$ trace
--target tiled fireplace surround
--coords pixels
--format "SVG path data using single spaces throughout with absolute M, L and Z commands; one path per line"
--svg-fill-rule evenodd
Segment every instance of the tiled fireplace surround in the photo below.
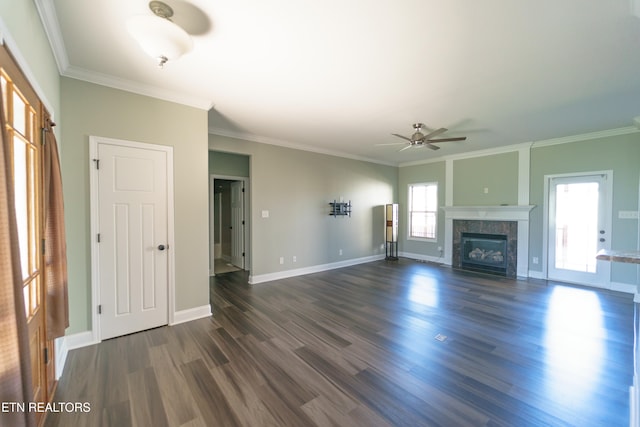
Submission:
M 534 206 L 530 205 L 510 205 L 508 206 L 453 206 L 443 207 L 445 214 L 445 262 L 455 268 L 461 267 L 460 247 L 461 235 L 462 231 L 478 233 L 506 234 L 508 242 L 508 252 L 507 277 L 528 277 L 529 213 Z
M 452 267 L 457 268 L 462 268 L 461 239 L 463 231 L 464 232 L 503 235 L 507 235 L 506 266 L 506 277 L 516 278 L 517 254 L 517 242 L 518 238 L 517 231 L 517 221 L 471 220 L 453 220 Z

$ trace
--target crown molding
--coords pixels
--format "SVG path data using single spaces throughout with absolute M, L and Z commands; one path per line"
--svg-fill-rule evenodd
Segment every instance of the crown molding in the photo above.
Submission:
M 70 65 L 62 75 L 67 77 L 137 94 L 180 104 L 208 111 L 214 105 L 211 101 L 204 98 L 187 95 L 155 86 L 142 84 L 138 82 L 120 78 Z
M 412 166 L 446 161 L 449 160 L 457 160 L 480 157 L 519 151 L 524 148 L 527 149 L 531 147 L 532 143 L 528 142 L 492 148 L 479 150 L 457 154 L 442 156 L 436 158 L 416 161 L 401 163 L 400 162 L 399 167 Z
M 640 132 L 640 129 L 634 126 L 625 127 L 601 131 L 592 132 L 564 137 L 550 139 L 546 140 L 536 141 L 532 143 L 532 148 L 536 148 L 570 143 L 579 142 L 596 139 L 631 134 Z
M 352 154 L 335 150 L 329 150 L 317 147 L 264 137 L 252 134 L 239 132 L 213 127 L 209 127 L 209 134 L 227 137 L 282 147 L 321 154 L 344 158 L 389 166 L 397 167 L 398 163 L 384 161 L 380 160 Z
M 55 7 L 52 0 L 34 0 L 37 9 L 50 45 L 60 74 L 63 74 L 65 70 L 69 67 L 69 62 L 64 41 L 55 9 Z

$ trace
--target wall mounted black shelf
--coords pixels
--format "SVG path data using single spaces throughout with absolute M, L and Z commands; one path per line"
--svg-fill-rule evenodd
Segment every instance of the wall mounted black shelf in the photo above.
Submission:
M 347 202 L 337 202 L 335 199 L 333 202 L 329 202 L 331 209 L 329 215 L 336 217 L 339 216 L 351 216 L 351 207 L 352 209 L 351 201 Z

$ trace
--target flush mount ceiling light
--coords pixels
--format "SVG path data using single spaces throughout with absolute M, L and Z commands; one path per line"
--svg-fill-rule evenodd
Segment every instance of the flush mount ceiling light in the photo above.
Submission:
M 156 59 L 161 69 L 167 61 L 176 59 L 191 50 L 193 46 L 193 41 L 187 32 L 170 20 L 173 15 L 173 9 L 166 4 L 160 1 L 151 1 L 148 6 L 154 15 L 140 15 L 132 17 L 127 23 L 127 27 L 129 32 L 147 54 Z

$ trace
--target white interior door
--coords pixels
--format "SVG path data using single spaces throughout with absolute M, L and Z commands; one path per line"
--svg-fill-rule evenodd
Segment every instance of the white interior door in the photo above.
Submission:
M 549 184 L 548 279 L 585 284 L 601 287 L 609 287 L 609 263 L 595 259 L 596 253 L 601 249 L 609 249 L 610 218 L 611 206 L 608 174 L 595 174 L 593 175 L 567 176 L 550 178 Z
M 231 223 L 232 231 L 231 235 L 232 257 L 232 264 L 243 269 L 244 269 L 244 185 L 244 181 L 235 181 L 231 183 Z
M 169 164 L 167 151 L 144 147 L 139 143 L 135 147 L 99 142 L 97 149 L 99 167 L 97 172 L 98 227 L 99 233 L 98 256 L 100 308 L 100 338 L 105 339 L 168 324 L 168 249 L 168 203 L 170 183 L 168 179 Z

